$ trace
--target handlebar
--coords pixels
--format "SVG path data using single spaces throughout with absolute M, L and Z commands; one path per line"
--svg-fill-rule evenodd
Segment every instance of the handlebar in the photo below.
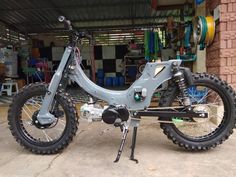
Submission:
M 86 38 L 90 40 L 92 40 L 92 36 L 88 34 L 85 32 L 79 32 L 75 30 L 73 30 L 73 28 L 71 24 L 70 20 L 68 20 L 63 16 L 59 16 L 58 19 L 59 22 L 64 23 L 65 28 L 70 31 L 73 33 L 71 34 L 78 36 L 80 38 Z

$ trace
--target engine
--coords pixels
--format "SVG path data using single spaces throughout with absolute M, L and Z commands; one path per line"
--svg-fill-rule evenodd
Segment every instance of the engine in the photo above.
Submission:
M 89 121 L 90 122 L 95 121 L 99 121 L 103 120 L 105 123 L 110 124 L 121 123 L 119 122 L 127 121 L 129 117 L 129 112 L 126 107 L 122 105 L 116 106 L 106 106 L 102 107 L 101 105 L 97 104 L 89 103 L 85 103 L 87 104 L 82 105 L 80 109 L 80 117 Z
M 113 105 L 109 106 L 107 109 L 106 108 L 102 114 L 102 119 L 105 123 L 110 124 L 118 123 L 118 124 L 124 121 L 127 121 L 129 117 L 129 112 L 125 106 L 121 105 L 117 106 L 111 106 Z
M 103 107 L 98 104 L 95 104 L 87 103 L 83 105 L 82 105 L 80 109 L 80 117 L 84 119 L 86 119 L 90 122 L 95 121 L 101 121 L 102 119 L 102 114 L 104 110 L 106 107 L 103 108 Z

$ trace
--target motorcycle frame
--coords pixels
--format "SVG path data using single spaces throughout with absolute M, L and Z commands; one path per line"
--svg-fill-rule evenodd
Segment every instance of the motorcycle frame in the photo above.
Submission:
M 95 97 L 105 101 L 110 105 L 125 105 L 129 111 L 144 110 L 150 106 L 152 96 L 157 88 L 166 81 L 171 79 L 173 75 L 172 70 L 173 62 L 179 66 L 181 64 L 181 60 L 171 60 L 163 62 L 147 62 L 142 74 L 128 89 L 120 91 L 111 90 L 103 88 L 97 85 L 90 80 L 85 74 L 82 69 L 80 65 L 80 58 L 79 60 L 74 56 L 73 60 L 74 60 L 75 65 L 73 69 L 70 69 L 68 76 L 71 80 L 75 82 L 88 93 Z M 67 46 L 65 50 L 58 68 L 53 77 L 50 83 L 46 94 L 44 98 L 37 118 L 41 124 L 47 124 L 52 123 L 55 119 L 54 115 L 49 112 L 60 83 L 63 76 L 63 73 L 70 58 L 70 55 L 75 51 L 76 47 Z M 141 92 L 145 87 L 147 95 L 143 101 L 135 101 L 134 96 L 135 92 Z

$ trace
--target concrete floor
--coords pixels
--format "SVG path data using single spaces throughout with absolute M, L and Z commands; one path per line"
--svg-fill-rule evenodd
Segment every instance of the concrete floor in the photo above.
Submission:
M 0 159 L 0 177 L 4 176 L 21 177 L 50 177 L 55 176 L 60 177 L 64 176 L 75 177 L 108 177 L 115 176 L 130 177 L 128 176 L 144 177 L 148 176 L 153 177 L 236 177 L 236 133 L 229 138 L 231 139 L 215 149 L 206 152 L 196 153 L 191 153 L 179 148 L 166 138 L 163 134 L 158 124 L 154 124 L 150 121 L 143 121 L 138 131 L 138 136 L 136 152 L 136 156 L 139 160 L 139 165 L 128 159 L 130 152 L 129 147 L 131 143 L 131 133 L 130 133 L 123 153 L 119 163 L 113 163 L 119 146 L 121 135 L 119 129 L 102 123 L 92 123 L 82 122 L 79 127 L 79 130 L 74 140 L 62 153 L 55 155 L 35 155 L 25 150 L 15 142 L 8 129 L 6 119 L 7 113 L 6 108 L 0 107 Z

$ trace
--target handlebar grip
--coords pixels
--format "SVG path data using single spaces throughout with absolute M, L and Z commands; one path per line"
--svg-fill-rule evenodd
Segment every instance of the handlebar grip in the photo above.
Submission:
M 67 19 L 63 16 L 59 16 L 58 19 L 59 22 L 63 22 Z
M 68 20 L 63 16 L 59 16 L 58 19 L 59 22 L 63 22 L 66 29 L 71 30 L 72 30 L 71 22 Z

